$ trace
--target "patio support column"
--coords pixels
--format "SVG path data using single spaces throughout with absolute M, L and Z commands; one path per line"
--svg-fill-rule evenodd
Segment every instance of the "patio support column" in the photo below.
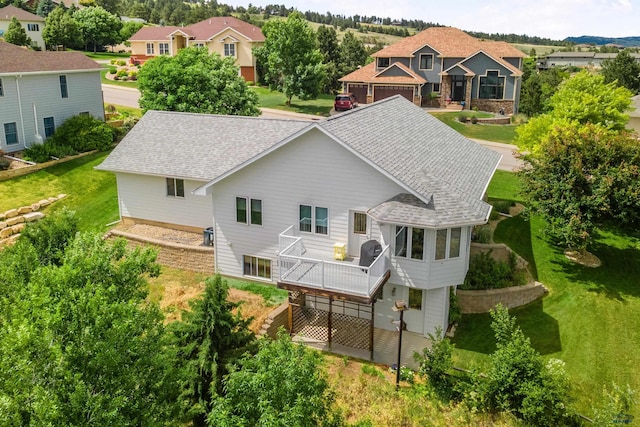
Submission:
M 329 350 L 331 350 L 332 346 L 332 305 L 333 297 L 329 295 L 329 303 L 328 324 L 328 340 Z
M 370 322 L 369 339 L 370 361 L 374 361 L 374 328 L 375 306 L 375 300 L 376 302 L 375 298 L 371 304 L 371 318 Z

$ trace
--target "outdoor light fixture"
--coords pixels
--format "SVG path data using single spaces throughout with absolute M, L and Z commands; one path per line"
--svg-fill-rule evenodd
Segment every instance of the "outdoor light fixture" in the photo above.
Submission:
M 400 316 L 398 326 L 399 333 L 398 348 L 397 362 L 396 371 L 396 390 L 400 389 L 399 388 L 400 377 L 401 357 L 402 333 L 404 328 L 403 315 L 405 311 L 410 310 L 405 300 L 395 300 L 392 310 L 396 312 L 400 312 Z

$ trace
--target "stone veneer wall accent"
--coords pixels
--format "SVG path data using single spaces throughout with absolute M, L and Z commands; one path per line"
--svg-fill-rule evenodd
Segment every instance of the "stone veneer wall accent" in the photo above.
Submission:
M 271 338 L 276 338 L 277 331 L 280 327 L 284 327 L 288 332 L 290 328 L 289 322 L 288 307 L 289 305 L 287 301 L 278 307 L 268 315 L 265 321 L 259 334 L 261 336 L 268 336 Z
M 535 282 L 527 285 L 499 289 L 481 290 L 456 290 L 459 305 L 462 313 L 485 313 L 492 309 L 499 303 L 508 308 L 513 308 L 522 306 L 530 303 L 547 294 L 549 290 L 539 282 Z
M 104 236 L 108 239 L 122 237 L 126 239 L 130 247 L 137 247 L 152 246 L 158 249 L 157 263 L 174 268 L 206 273 L 212 274 L 215 270 L 214 265 L 214 248 L 202 246 L 202 247 L 179 244 L 141 236 L 134 234 L 118 230 L 112 230 Z
M 476 106 L 479 111 L 483 111 L 497 113 L 502 109 L 505 115 L 510 115 L 514 113 L 514 100 L 504 100 L 482 99 L 476 98 L 471 100 L 471 104 L 470 108 L 472 109 Z

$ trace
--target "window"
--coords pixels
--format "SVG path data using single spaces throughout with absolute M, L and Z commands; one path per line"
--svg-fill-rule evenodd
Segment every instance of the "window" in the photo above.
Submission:
M 480 76 L 479 98 L 484 99 L 503 99 L 504 87 L 504 83 L 505 77 L 499 77 L 498 71 L 487 71 L 487 76 Z
M 422 308 L 422 291 L 421 289 L 409 288 L 409 308 L 412 309 L 417 310 L 421 310 Z
M 329 223 L 328 208 L 322 207 L 315 207 L 308 205 L 299 205 L 299 230 L 302 232 L 306 232 L 310 233 L 314 232 L 318 234 L 328 235 L 328 227 Z
M 257 277 L 271 280 L 271 260 L 252 256 L 245 255 L 244 258 L 243 274 L 247 276 Z
M 159 54 L 162 55 L 168 55 L 169 53 L 169 43 L 159 43 Z
M 235 49 L 235 44 L 233 43 L 225 43 L 224 46 L 224 56 L 231 56 L 235 57 L 236 56 Z
M 461 228 L 457 226 L 457 228 L 436 230 L 436 241 L 435 260 L 441 260 L 451 258 L 456 258 L 460 256 L 461 234 Z
M 432 92 L 435 93 L 439 93 L 440 91 L 440 83 L 433 83 L 432 86 Z
M 39 31 L 39 24 L 27 24 L 27 30 L 30 31 Z
M 18 144 L 19 140 L 18 141 L 17 126 L 15 122 L 10 122 L 12 123 L 5 123 L 4 125 L 5 139 L 7 145 L 11 145 Z
M 91 114 L 88 112 L 81 112 L 77 114 L 80 114 L 78 115 L 88 116 Z
M 420 57 L 420 64 L 419 69 L 424 70 L 432 70 L 433 68 L 433 54 L 421 54 Z
M 258 199 L 250 199 L 246 197 L 236 197 L 236 222 L 244 224 L 258 225 L 262 225 L 262 200 Z
M 0 97 L 4 96 L 3 86 L 2 83 L 2 79 L 0 79 Z
M 65 75 L 60 75 L 59 78 L 61 94 L 62 99 L 63 98 L 68 98 L 68 93 L 67 80 Z
M 170 178 L 166 178 L 167 192 L 167 196 L 174 197 L 184 197 L 184 180 L 180 179 Z
M 410 254 L 411 259 L 421 260 L 424 259 L 424 230 L 425 229 L 401 226 L 396 226 L 395 247 L 394 254 L 398 257 L 407 257 L 407 254 Z M 411 239 L 408 238 L 410 232 Z
M 146 49 L 147 55 L 154 55 L 154 44 L 152 43 L 147 43 L 146 45 Z
M 367 234 L 367 217 L 365 213 L 358 212 L 354 212 L 354 216 L 353 218 L 354 222 L 353 227 L 353 233 L 356 234 Z
M 46 117 L 43 119 L 44 123 L 44 128 L 45 138 L 47 138 L 53 135 L 55 131 L 55 126 L 54 117 Z
M 390 63 L 390 58 L 377 58 L 377 67 L 380 68 L 384 68 L 389 67 Z
M 200 48 L 205 47 L 204 43 L 195 43 L 195 47 L 198 48 Z

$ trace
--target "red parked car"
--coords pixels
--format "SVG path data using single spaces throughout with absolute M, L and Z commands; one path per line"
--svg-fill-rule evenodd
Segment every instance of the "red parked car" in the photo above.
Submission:
M 358 106 L 358 102 L 355 96 L 351 93 L 343 93 L 337 95 L 335 99 L 334 106 L 335 111 L 350 110 Z

